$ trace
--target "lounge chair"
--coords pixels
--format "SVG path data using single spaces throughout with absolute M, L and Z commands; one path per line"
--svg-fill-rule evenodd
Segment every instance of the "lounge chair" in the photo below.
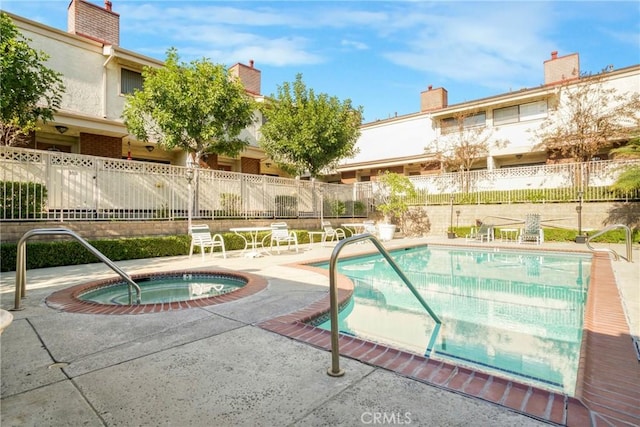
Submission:
M 324 229 L 323 243 L 327 241 L 327 239 L 330 241 L 336 240 L 340 240 L 346 238 L 346 232 L 341 228 L 334 228 L 329 221 L 323 221 L 322 223 L 323 231 Z
M 278 255 L 280 252 L 280 245 L 286 243 L 287 245 L 287 249 L 290 249 L 292 244 L 293 244 L 297 253 L 299 250 L 297 236 L 295 232 L 290 230 L 289 229 L 287 224 L 283 222 L 278 223 L 271 223 L 271 233 L 267 236 L 265 236 L 263 243 L 264 248 L 267 238 L 269 241 L 269 245 L 272 249 L 274 245 L 277 247 Z
M 525 218 L 525 223 L 523 228 L 521 229 L 519 237 L 519 243 L 534 242 L 532 243 L 540 244 L 544 242 L 544 234 L 540 224 L 541 220 L 539 214 L 527 214 Z
M 189 256 L 190 258 L 193 254 L 194 248 L 196 246 L 200 247 L 201 254 L 203 259 L 207 248 L 210 248 L 211 253 L 213 256 L 214 247 L 220 247 L 223 257 L 226 258 L 225 244 L 221 234 L 216 234 L 212 236 L 208 225 L 204 224 L 205 225 L 192 225 L 189 232 L 191 236 L 191 242 Z
M 475 226 L 471 228 L 471 232 L 465 236 L 466 241 L 472 241 L 489 242 L 494 240 L 494 232 L 493 225 L 487 224 L 482 224 L 476 228 Z

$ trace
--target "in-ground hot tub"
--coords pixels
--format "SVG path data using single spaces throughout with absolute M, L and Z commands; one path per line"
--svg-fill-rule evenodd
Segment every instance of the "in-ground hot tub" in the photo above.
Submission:
M 267 282 L 263 277 L 247 273 L 193 270 L 134 275 L 130 278 L 141 287 L 141 304 L 129 305 L 129 284 L 120 278 L 109 279 L 85 283 L 55 292 L 45 299 L 49 307 L 68 312 L 94 314 L 141 314 L 208 306 L 236 300 L 256 293 L 266 288 Z

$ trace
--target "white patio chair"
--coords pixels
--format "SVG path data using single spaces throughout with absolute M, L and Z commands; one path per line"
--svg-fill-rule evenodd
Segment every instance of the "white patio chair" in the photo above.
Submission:
M 212 236 L 208 225 L 204 224 L 205 225 L 192 225 L 190 229 L 191 241 L 189 256 L 190 258 L 192 256 L 195 246 L 200 247 L 200 251 L 203 259 L 207 248 L 209 248 L 213 256 L 214 248 L 220 246 L 223 257 L 226 258 L 225 244 L 221 234 L 216 234 Z
M 334 228 L 329 221 L 323 221 L 322 223 L 323 231 L 324 229 L 323 243 L 327 241 L 327 239 L 330 241 L 336 240 L 340 240 L 346 238 L 346 232 L 341 228 Z
M 494 239 L 493 230 L 493 226 L 488 224 L 482 224 L 478 227 L 472 227 L 470 233 L 465 236 L 466 242 L 470 241 L 489 242 Z
M 277 248 L 278 254 L 280 254 L 280 244 L 287 243 L 287 249 L 290 249 L 292 244 L 293 244 L 297 253 L 299 250 L 297 236 L 295 232 L 290 230 L 289 229 L 287 224 L 283 222 L 279 223 L 271 223 L 271 233 L 263 238 L 263 247 L 265 247 L 266 240 L 269 239 L 269 246 L 273 249 L 274 243 Z
M 523 228 L 520 232 L 519 239 L 519 243 L 533 242 L 539 245 L 544 242 L 544 234 L 543 230 L 541 226 L 541 218 L 539 214 L 527 214 L 525 217 L 525 223 Z

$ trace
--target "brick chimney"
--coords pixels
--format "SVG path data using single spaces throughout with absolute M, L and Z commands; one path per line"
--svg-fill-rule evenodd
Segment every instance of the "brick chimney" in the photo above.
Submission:
M 563 83 L 572 80 L 580 79 L 579 55 L 576 53 L 560 57 L 558 57 L 558 52 L 554 50 L 551 54 L 551 59 L 544 61 L 544 85 L 551 85 Z
M 421 92 L 421 105 L 420 112 L 439 110 L 448 106 L 448 93 L 446 89 L 442 88 L 438 88 L 434 89 L 430 84 L 427 91 Z
M 244 64 L 238 63 L 229 68 L 229 73 L 234 76 L 239 78 L 246 91 L 257 96 L 261 94 L 261 71 L 255 68 L 254 67 L 254 61 L 250 60 L 248 66 Z
M 68 9 L 68 32 L 74 34 L 109 45 L 119 46 L 119 14 L 112 12 L 112 1 L 105 0 L 104 8 L 84 0 L 71 0 Z

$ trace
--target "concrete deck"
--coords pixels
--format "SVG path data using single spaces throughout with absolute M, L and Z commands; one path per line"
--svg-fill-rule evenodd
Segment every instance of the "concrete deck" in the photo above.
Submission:
M 548 423 L 507 407 L 413 379 L 382 368 L 343 357 L 340 362 L 347 375 L 337 378 L 326 375 L 332 361 L 328 351 L 263 329 L 258 324 L 306 307 L 327 295 L 328 277 L 288 266 L 308 259 L 329 258 L 333 247 L 301 245 L 300 252 L 249 259 L 232 252 L 226 258 L 206 256 L 161 258 L 120 262 L 116 264 L 129 274 L 200 268 L 249 272 L 267 278 L 267 289 L 237 301 L 205 307 L 150 314 L 113 316 L 62 312 L 46 306 L 44 300 L 52 292 L 91 280 L 112 277 L 114 273 L 102 263 L 27 271 L 27 297 L 23 301 L 24 310 L 10 312 L 15 319 L 1 334 L 1 426 L 54 426 L 69 425 L 106 426 L 124 425 L 211 426 L 300 426 L 380 424 L 506 426 L 550 425 Z M 640 326 L 640 249 L 634 246 L 634 263 L 612 262 L 632 336 L 638 337 Z M 0 280 L 1 307 L 6 310 L 13 308 L 15 273 L 5 273 Z M 446 239 L 398 239 L 385 244 L 388 248 L 414 243 L 452 243 Z M 543 248 L 583 250 L 585 245 L 544 243 Z M 342 252 L 346 254 L 362 250 L 353 244 Z M 624 255 L 622 244 L 613 247 Z

